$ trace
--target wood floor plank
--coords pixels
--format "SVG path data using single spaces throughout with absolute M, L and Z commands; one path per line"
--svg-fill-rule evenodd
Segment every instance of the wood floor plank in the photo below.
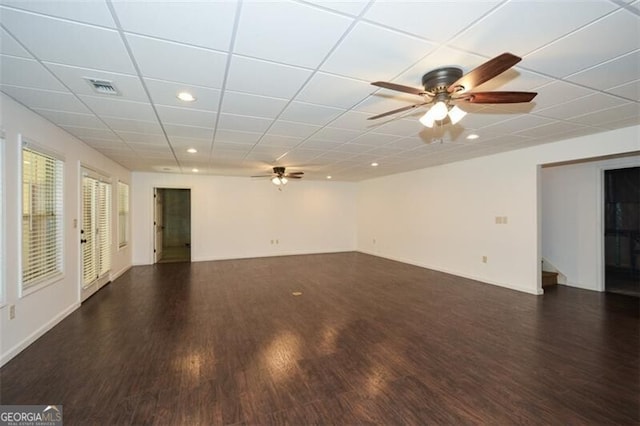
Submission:
M 190 263 L 177 263 L 135 267 L 88 300 L 83 306 L 0 369 L 0 404 L 64 404 L 65 424 L 521 424 L 640 424 L 639 299 L 557 286 L 538 297 L 360 253 L 329 254 Z

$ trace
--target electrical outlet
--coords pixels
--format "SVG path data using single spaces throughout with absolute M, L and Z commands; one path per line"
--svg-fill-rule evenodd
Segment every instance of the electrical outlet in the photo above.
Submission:
M 502 222 L 503 224 L 507 224 L 508 223 L 508 219 L 507 216 L 503 216 L 502 218 Z
M 279 240 L 277 238 L 275 241 L 276 244 L 279 244 Z
M 15 319 L 15 305 L 10 305 L 9 310 L 9 318 L 10 320 Z
M 483 263 L 487 263 L 488 259 L 487 256 L 482 256 L 482 261 Z
M 502 222 L 502 217 L 498 216 L 496 216 L 495 219 L 495 224 L 501 224 Z
M 270 240 L 271 245 L 273 245 L 274 244 L 274 240 L 272 240 L 274 239 Z

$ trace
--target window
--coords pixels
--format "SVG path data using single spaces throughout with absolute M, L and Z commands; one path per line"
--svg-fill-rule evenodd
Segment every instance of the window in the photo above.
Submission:
M 82 191 L 82 222 L 81 235 L 83 266 L 83 287 L 86 288 L 103 279 L 109 271 L 111 266 L 111 185 L 107 179 L 88 170 L 83 170 Z
M 63 161 L 38 151 L 25 147 L 23 151 L 22 208 L 22 291 L 26 290 L 32 287 L 61 275 L 63 271 L 63 217 Z
M 122 182 L 118 182 L 118 247 L 120 248 L 124 247 L 128 244 L 129 236 L 129 185 Z

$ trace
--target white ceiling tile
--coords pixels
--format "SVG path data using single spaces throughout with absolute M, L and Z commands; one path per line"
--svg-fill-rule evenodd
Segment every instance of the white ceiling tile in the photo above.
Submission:
M 319 72 L 315 75 L 297 96 L 295 100 L 323 105 L 344 108 L 349 108 L 355 105 L 374 92 L 377 88 L 364 81 L 331 75 Z
M 555 134 L 564 133 L 573 130 L 584 127 L 582 126 L 567 122 L 558 121 L 556 122 L 547 124 L 542 126 L 536 127 L 521 131 L 516 133 L 516 135 L 519 135 L 531 137 L 541 137 L 550 136 Z
M 216 131 L 215 140 L 214 146 L 217 146 L 219 142 L 229 143 L 244 144 L 255 144 L 259 140 L 263 133 L 258 133 L 246 132 L 231 130 L 220 130 L 222 129 Z
M 134 69 L 121 38 L 117 31 L 53 18 L 49 18 L 29 13 L 2 9 L 3 25 L 29 49 L 40 60 L 116 72 L 133 73 Z M 37 31 L 32 30 L 37 27 Z
M 212 159 L 240 159 L 244 158 L 247 152 L 243 151 L 227 150 L 214 148 L 212 155 Z
M 331 142 L 342 143 L 347 142 L 352 140 L 360 135 L 359 131 L 343 129 L 329 127 L 325 127 L 320 130 L 311 137 L 308 141 L 327 141 Z
M 329 151 L 324 151 L 324 153 L 317 157 L 317 161 L 318 160 L 324 163 L 330 163 L 335 161 L 339 161 L 346 160 L 355 156 L 355 153 L 350 153 L 334 151 L 331 151 L 332 147 L 328 145 L 326 148 L 318 147 L 324 150 L 329 149 Z M 305 146 L 306 144 L 302 145 Z
M 454 2 L 448 1 L 405 1 L 401 2 L 381 1 L 374 4 L 365 14 L 363 18 L 403 31 L 438 42 L 445 42 L 500 3 L 499 1 L 458 1 Z M 436 17 L 451 17 L 454 19 L 440 19 Z
M 391 143 L 386 146 L 388 147 L 393 148 L 406 149 L 404 150 L 414 149 L 420 147 L 424 145 L 424 141 L 418 136 L 412 136 L 396 140 Z
M 106 128 L 105 124 L 92 114 L 81 114 L 56 110 L 40 109 L 34 109 L 34 111 L 47 119 L 57 125 L 62 126 L 86 127 L 93 128 Z
M 389 90 L 381 90 L 377 93 L 370 96 L 357 105 L 353 110 L 369 113 L 371 115 L 383 113 L 392 110 L 418 104 L 424 103 L 425 101 L 422 97 L 405 94 Z
M 38 90 L 5 85 L 1 85 L 0 90 L 26 106 L 33 109 L 38 108 L 80 113 L 91 113 L 76 97 L 69 93 L 62 92 Z
M 553 107 L 547 108 L 536 112 L 536 114 L 547 117 L 558 119 L 565 119 L 616 106 L 626 103 L 625 101 L 615 97 L 599 93 L 596 93 L 591 95 Z
M 293 101 L 285 110 L 280 117 L 285 120 L 310 124 L 325 125 L 345 111 L 337 108 L 335 108 Z
M 571 118 L 571 122 L 581 124 L 593 126 L 598 126 L 609 123 L 618 121 L 624 119 L 636 117 L 640 117 L 640 105 L 636 103 L 628 103 L 626 104 L 579 116 Z
M 535 105 L 534 111 L 538 111 L 553 106 L 565 103 L 594 93 L 590 90 L 573 84 L 557 81 L 537 89 L 538 95 L 534 98 L 533 102 Z
M 15 56 L 28 58 L 33 59 L 32 55 L 27 52 L 13 37 L 2 28 L 0 28 L 0 53 L 2 54 Z M 2 10 L 0 10 L 0 17 L 2 13 Z
M 349 15 L 356 16 L 360 14 L 365 7 L 369 2 L 369 0 L 355 0 L 341 1 L 333 0 L 329 1 L 321 0 L 306 0 L 303 2 L 335 10 Z
M 424 126 L 416 119 L 395 119 L 387 120 L 381 119 L 374 122 L 380 125 L 372 127 L 372 130 L 378 133 L 400 136 L 407 136 L 414 135 L 423 130 Z
M 220 98 L 220 90 L 208 88 L 182 83 L 145 78 L 144 81 L 153 102 L 156 104 L 185 108 L 191 108 L 210 111 L 217 111 Z M 184 91 L 191 93 L 197 99 L 193 102 L 186 102 L 182 101 L 177 98 L 177 94 Z
M 232 143 L 228 142 L 222 142 L 216 141 L 214 147 L 214 151 L 235 151 L 239 152 L 246 153 L 251 150 L 253 145 L 251 144 Z
M 291 66 L 278 64 L 261 60 L 245 58 L 234 55 L 231 61 L 230 69 L 226 87 L 229 90 L 267 96 L 285 98 L 291 98 L 297 93 L 312 73 L 310 70 Z
M 0 82 L 4 84 L 39 89 L 58 91 L 66 91 L 67 89 L 46 69 L 41 64 L 34 60 L 30 59 L 2 55 L 0 58 Z
M 312 149 L 328 150 L 336 147 L 342 145 L 342 142 L 334 142 L 323 140 L 319 140 L 307 139 L 301 146 L 301 148 Z
M 350 143 L 365 145 L 370 145 L 378 147 L 392 142 L 396 140 L 400 139 L 400 137 L 392 135 L 375 133 L 368 133 L 354 139 Z
M 32 0 L 0 0 L 0 4 L 55 17 L 102 26 L 111 27 L 115 27 L 113 19 L 105 1 L 54 1 Z
M 284 147 L 291 148 L 301 143 L 302 139 L 298 137 L 292 137 L 272 135 L 264 135 L 257 146 L 271 146 Z
M 522 67 L 530 69 L 557 77 L 564 77 L 595 65 L 640 48 L 640 17 L 622 9 L 585 27 L 529 55 L 523 60 Z M 602 42 L 603 33 L 607 35 L 606 43 Z
M 622 56 L 597 66 L 568 77 L 567 80 L 586 86 L 597 89 L 604 90 L 622 85 L 638 79 L 640 76 L 640 50 Z
M 150 104 L 148 103 L 127 101 L 114 98 L 109 95 L 97 96 L 91 96 L 81 95 L 80 98 L 99 116 L 103 116 L 116 117 L 128 119 L 135 119 L 145 121 L 155 121 L 156 117 Z
M 272 119 L 261 118 L 230 114 L 220 114 L 218 125 L 218 129 L 235 130 L 250 132 L 255 132 L 259 133 L 267 130 L 273 121 Z
M 124 142 L 118 139 L 104 139 L 88 137 L 84 136 L 81 140 L 93 148 L 100 150 L 111 149 L 125 150 L 128 146 Z
M 195 148 L 201 156 L 203 154 L 208 154 L 211 149 L 212 144 L 212 140 L 202 139 L 187 138 L 181 137 L 175 137 L 168 137 L 171 145 L 176 151 L 185 152 L 189 148 Z
M 268 134 L 280 135 L 285 136 L 292 136 L 305 138 L 311 135 L 320 129 L 321 127 L 316 125 L 312 125 L 293 122 L 286 121 L 282 120 L 278 120 L 268 129 Z
M 518 67 L 509 69 L 505 72 L 474 89 L 476 91 L 534 91 L 533 89 L 557 80 L 538 74 L 527 71 Z
M 127 38 L 143 76 L 150 78 L 184 83 L 212 88 L 221 88 L 226 66 L 227 54 L 214 51 L 151 38 L 127 34 Z
M 69 126 L 60 126 L 66 131 L 71 134 L 81 139 L 85 137 L 90 138 L 95 138 L 105 140 L 119 140 L 118 136 L 110 130 L 105 128 L 96 128 L 98 129 L 90 128 L 79 127 Z
M 214 128 L 216 117 L 216 113 L 208 111 L 204 111 L 190 108 L 180 108 L 160 105 L 156 105 L 156 110 L 163 124 L 173 124 L 189 126 L 205 127 Z
M 288 102 L 283 99 L 251 95 L 242 93 L 226 91 L 224 96 L 223 103 L 223 110 L 227 113 L 233 114 L 267 118 L 274 118 L 279 115 Z
M 592 21 L 615 9 L 615 5 L 609 2 L 599 1 L 581 1 L 578 8 L 574 1 L 512 1 L 505 4 L 471 27 L 453 40 L 450 45 L 472 52 L 477 52 L 491 57 L 496 56 L 504 52 L 511 52 L 519 56 L 523 56 Z M 517 34 L 517 42 L 513 39 Z
M 348 111 L 342 115 L 335 120 L 331 122 L 331 127 L 355 130 L 365 131 L 377 126 L 373 121 L 367 120 L 371 115 L 371 114 L 353 111 Z
M 633 126 L 640 126 L 640 116 L 635 116 L 637 117 L 628 118 L 608 123 L 601 125 L 603 128 L 612 129 L 616 129 L 624 127 Z
M 103 120 L 112 130 L 119 131 L 139 133 L 145 133 L 157 135 L 162 135 L 162 129 L 157 121 L 153 121 L 149 122 L 145 121 L 111 117 L 104 117 Z
M 144 102 L 148 102 L 148 98 L 139 78 L 134 75 L 121 74 L 72 66 L 59 65 L 50 63 L 45 63 L 46 67 L 52 72 L 74 93 L 80 95 L 98 95 L 93 89 L 86 79 L 87 78 L 110 81 L 120 92 L 116 99 Z
M 328 72 L 369 81 L 384 80 L 389 80 L 425 56 L 433 49 L 435 45 L 422 40 L 370 24 L 359 22 L 340 44 L 323 65 L 321 69 Z
M 213 140 L 213 128 L 191 126 L 171 124 L 164 124 L 163 126 L 165 130 L 168 137 L 180 137 Z
M 236 9 L 236 3 L 225 1 L 206 2 L 200 1 L 175 1 L 117 1 L 113 3 L 122 28 L 126 31 L 219 50 L 225 50 L 229 48 Z
M 132 132 L 120 131 L 116 131 L 119 137 L 123 140 L 128 144 L 139 144 L 154 145 L 167 146 L 167 141 L 164 135 L 145 133 Z
M 548 118 L 540 117 L 533 115 L 527 115 L 525 116 L 520 116 L 485 127 L 482 128 L 479 133 L 481 137 L 486 138 L 493 136 L 497 136 L 506 133 L 514 133 L 531 128 L 550 124 L 555 121 Z
M 364 145 L 352 143 L 346 143 L 332 149 L 332 151 L 341 152 L 353 153 L 358 155 L 366 152 L 374 148 L 371 146 Z
M 286 1 L 276 2 L 248 2 L 243 4 L 239 25 L 234 47 L 234 52 L 241 54 L 283 63 L 313 68 L 317 67 L 344 33 L 352 21 L 351 19 L 301 4 Z
M 639 79 L 632 82 L 606 90 L 608 91 L 606 92 L 616 95 L 635 101 L 640 102 L 640 79 Z

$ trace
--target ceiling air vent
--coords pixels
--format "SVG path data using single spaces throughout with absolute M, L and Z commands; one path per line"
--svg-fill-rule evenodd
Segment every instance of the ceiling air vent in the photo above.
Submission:
M 121 94 L 111 81 L 88 78 L 84 78 L 88 82 L 95 92 L 100 93 L 98 94 L 113 95 L 117 96 Z

